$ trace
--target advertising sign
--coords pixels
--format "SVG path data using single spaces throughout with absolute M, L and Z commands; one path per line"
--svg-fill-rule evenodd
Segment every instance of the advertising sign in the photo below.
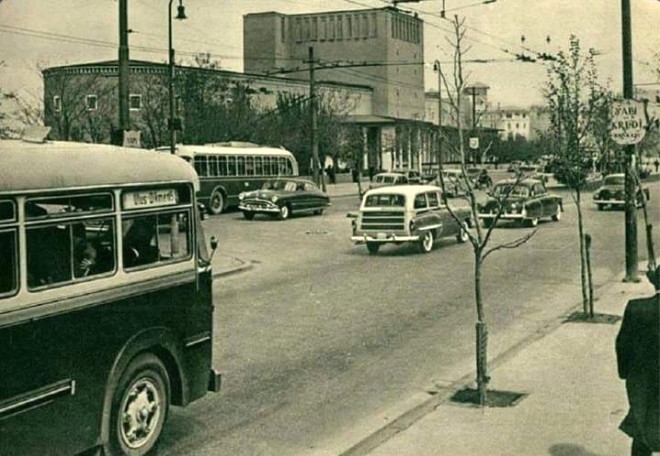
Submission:
M 619 145 L 629 145 L 636 144 L 644 138 L 645 132 L 645 122 L 643 104 L 634 100 L 624 100 L 613 103 L 611 115 L 612 120 L 610 134 L 611 138 Z

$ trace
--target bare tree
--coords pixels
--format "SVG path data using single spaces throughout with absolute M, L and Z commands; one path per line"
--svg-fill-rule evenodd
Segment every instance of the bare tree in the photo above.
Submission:
M 497 251 L 516 248 L 524 244 L 535 235 L 536 229 L 512 241 L 489 247 L 494 227 L 504 212 L 505 205 L 511 193 L 525 176 L 519 175 L 513 183 L 509 185 L 504 193 L 496 197 L 498 205 L 497 213 L 488 227 L 483 227 L 478 223 L 480 207 L 474 187 L 467 174 L 466 152 L 462 111 L 462 98 L 466 83 L 463 66 L 464 58 L 469 49 L 463 46 L 466 31 L 465 20 L 455 16 L 453 21 L 454 37 L 448 41 L 453 50 L 453 71 L 450 80 L 441 73 L 441 79 L 448 95 L 451 108 L 455 120 L 458 137 L 456 142 L 444 141 L 445 146 L 453 147 L 454 151 L 460 158 L 460 166 L 463 183 L 467 190 L 465 198 L 470 208 L 474 229 L 468 231 L 470 241 L 474 255 L 474 287 L 477 318 L 476 327 L 477 347 L 476 366 L 477 374 L 476 379 L 479 395 L 479 402 L 482 406 L 487 404 L 487 386 L 489 379 L 487 361 L 487 324 L 485 319 L 484 302 L 484 297 L 482 293 L 482 269 L 484 262 L 489 255 Z M 445 196 L 446 185 L 443 173 L 443 162 L 440 156 L 440 185 Z M 447 202 L 445 197 L 445 203 L 450 214 L 459 223 L 463 223 Z

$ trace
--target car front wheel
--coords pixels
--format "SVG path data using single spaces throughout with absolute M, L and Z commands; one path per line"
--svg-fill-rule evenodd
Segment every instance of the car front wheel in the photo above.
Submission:
M 538 217 L 535 217 L 528 219 L 527 222 L 530 227 L 535 227 L 538 225 L 539 221 Z
M 280 220 L 284 220 L 288 219 L 291 213 L 289 208 L 287 205 L 283 205 L 280 209 L 278 216 L 278 217 Z
M 243 211 L 243 215 L 245 219 L 249 220 L 253 220 L 253 219 L 255 215 L 253 212 L 245 211 Z
M 422 236 L 419 242 L 418 246 L 418 250 L 422 253 L 428 253 L 432 251 L 434 240 L 433 230 L 427 230 Z
M 221 213 L 224 209 L 224 196 L 221 191 L 215 190 L 212 194 L 210 199 L 209 210 L 212 214 L 217 215 Z
M 557 204 L 556 213 L 552 216 L 552 220 L 556 222 L 560 221 L 562 213 L 561 206 Z
M 468 227 L 467 223 L 464 221 L 461 225 L 459 232 L 457 235 L 457 242 L 460 243 L 464 243 L 468 241 L 469 240 Z

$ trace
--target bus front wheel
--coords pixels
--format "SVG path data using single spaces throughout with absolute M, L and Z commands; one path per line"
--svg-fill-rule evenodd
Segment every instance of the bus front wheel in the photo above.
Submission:
M 170 382 L 166 369 L 158 357 L 149 353 L 138 356 L 132 360 L 120 378 L 114 390 L 110 417 L 109 438 L 105 454 L 109 456 L 143 456 L 154 448 L 162 432 L 168 411 L 170 396 Z
M 224 206 L 224 196 L 220 190 L 214 190 L 211 196 L 209 206 L 209 210 L 212 214 L 217 215 L 223 212 Z

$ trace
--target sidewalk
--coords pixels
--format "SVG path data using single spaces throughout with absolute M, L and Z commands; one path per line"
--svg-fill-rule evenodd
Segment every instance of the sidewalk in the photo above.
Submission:
M 397 434 L 378 446 L 365 442 L 344 453 L 349 455 L 366 454 L 373 456 L 542 456 L 617 456 L 630 454 L 630 439 L 617 428 L 628 409 L 624 382 L 618 379 L 614 344 L 620 325 L 618 320 L 615 324 L 601 323 L 563 323 L 499 362 L 491 363 L 489 390 L 508 391 L 527 394 L 516 405 L 500 408 L 484 408 L 451 402 L 449 398 L 454 390 L 437 393 L 443 396 L 432 411 L 416 421 L 396 420 L 388 435 Z M 619 282 L 620 276 L 601 289 L 595 305 L 596 313 L 622 316 L 627 300 L 653 294 L 653 288 L 641 273 L 642 283 L 630 284 Z M 474 387 L 474 374 L 465 386 Z

